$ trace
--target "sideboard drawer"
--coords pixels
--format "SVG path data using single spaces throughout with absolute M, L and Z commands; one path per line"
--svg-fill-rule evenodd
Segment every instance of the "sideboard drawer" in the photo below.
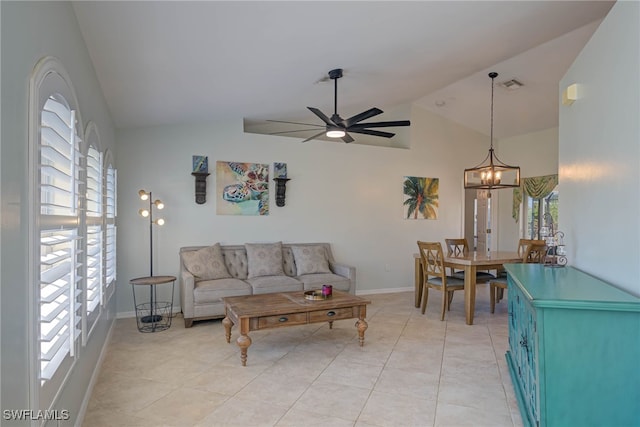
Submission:
M 310 317 L 309 319 L 310 323 L 326 321 L 330 321 L 342 319 L 346 319 L 354 317 L 353 312 L 354 308 L 350 307 L 346 308 L 323 310 L 315 311 L 309 313 Z
M 270 316 L 266 316 L 258 318 L 258 329 L 277 327 L 278 326 L 306 324 L 307 322 L 307 313 L 292 313 L 294 314 L 289 314 Z

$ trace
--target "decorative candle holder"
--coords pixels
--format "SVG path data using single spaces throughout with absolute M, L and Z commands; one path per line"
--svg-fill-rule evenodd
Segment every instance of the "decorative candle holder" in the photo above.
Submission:
M 276 205 L 280 207 L 286 206 L 285 205 L 286 182 L 290 180 L 291 179 L 285 178 L 273 178 L 276 183 Z
M 545 240 L 547 247 L 547 252 L 543 262 L 545 266 L 554 268 L 563 267 L 567 264 L 566 251 L 566 247 L 564 243 L 564 232 L 558 230 L 554 230 L 554 225 L 552 216 L 547 212 L 543 217 L 545 225 L 540 228 L 539 232 L 541 237 Z
M 204 204 L 206 201 L 206 178 L 211 174 L 204 172 L 192 172 L 192 174 L 195 178 L 195 200 L 197 204 Z
M 197 204 L 204 204 L 206 201 L 206 179 L 209 175 L 208 170 L 208 157 L 201 155 L 193 155 L 192 158 L 193 171 L 192 174 L 195 178 L 195 200 Z

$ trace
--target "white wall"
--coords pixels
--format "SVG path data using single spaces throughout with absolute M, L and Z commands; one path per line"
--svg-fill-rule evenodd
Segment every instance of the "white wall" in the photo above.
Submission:
M 92 120 L 98 125 L 103 150 L 115 149 L 115 132 L 71 6 L 66 2 L 2 2 L 0 3 L 2 48 L 1 55 L 2 94 L 1 127 L 1 188 L 0 213 L 2 217 L 1 228 L 1 326 L 2 346 L 1 351 L 2 409 L 37 409 L 29 399 L 30 389 L 29 329 L 32 322 L 29 316 L 29 289 L 37 286 L 27 280 L 28 262 L 28 203 L 30 195 L 28 187 L 28 100 L 30 75 L 37 61 L 44 56 L 51 55 L 58 58 L 69 74 L 77 95 L 84 125 Z M 103 313 L 86 346 L 80 349 L 80 356 L 53 409 L 69 410 L 72 423 L 76 421 L 101 351 L 115 314 L 115 299 Z M 26 424 L 3 420 L 2 425 Z
M 497 145 L 497 152 L 501 160 L 508 164 L 517 165 L 521 167 L 521 178 L 558 174 L 558 127 L 549 129 L 508 138 L 501 139 Z M 518 241 L 521 236 L 521 222 L 516 223 L 512 216 L 513 190 L 499 190 L 493 195 L 496 210 L 498 215 L 496 231 L 496 236 L 499 250 L 516 250 Z M 560 205 L 566 202 L 560 194 Z
M 579 97 L 572 106 L 560 106 L 559 147 L 559 173 L 561 200 L 559 215 L 560 228 L 565 231 L 569 262 L 578 268 L 610 282 L 640 296 L 640 64 L 640 2 L 619 1 L 614 6 L 568 71 L 560 83 L 560 94 L 569 84 L 579 84 Z
M 298 139 L 242 133 L 242 122 L 171 126 L 118 132 L 119 173 L 118 244 L 118 313 L 129 313 L 134 310 L 128 279 L 149 274 L 149 238 L 148 223 L 136 214 L 142 203 L 137 197 L 138 188 L 150 190 L 167 204 L 163 214 L 167 222 L 163 228 L 155 230 L 154 273 L 178 275 L 178 251 L 181 246 L 221 243 L 228 244 L 262 241 L 304 242 L 323 241 L 331 243 L 335 259 L 357 267 L 357 292 L 372 292 L 390 289 L 413 289 L 413 258 L 417 240 L 438 240 L 462 234 L 462 187 L 463 169 L 486 154 L 486 137 L 415 107 L 411 115 L 411 150 L 317 141 L 301 144 Z M 216 216 L 215 165 L 216 160 L 270 163 L 287 162 L 290 180 L 287 185 L 286 206 L 278 208 L 275 203 L 275 189 L 271 181 L 270 216 Z M 440 208 L 438 220 L 406 220 L 402 218 L 402 188 L 403 176 L 439 177 Z M 208 155 L 211 174 L 208 178 L 207 204 L 197 205 L 194 200 L 194 179 L 191 175 L 191 155 Z

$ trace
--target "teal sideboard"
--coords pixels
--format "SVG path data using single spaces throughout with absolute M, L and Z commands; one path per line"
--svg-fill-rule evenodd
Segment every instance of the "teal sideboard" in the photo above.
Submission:
M 508 274 L 509 346 L 506 356 L 524 424 L 530 426 L 610 426 L 614 427 L 640 426 L 640 299 L 605 282 L 571 267 L 551 268 L 536 264 L 508 264 L 504 266 Z

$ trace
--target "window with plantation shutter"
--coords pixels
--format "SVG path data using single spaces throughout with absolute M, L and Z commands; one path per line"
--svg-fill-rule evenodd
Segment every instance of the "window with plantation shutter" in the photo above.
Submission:
M 117 179 L 116 170 L 109 164 L 106 168 L 105 191 L 105 224 L 106 222 L 104 253 L 104 285 L 103 298 L 105 305 L 109 300 L 115 291 L 116 267 L 116 227 L 115 223 L 116 215 L 116 187 Z
M 101 316 L 110 311 L 101 309 L 115 293 L 116 197 L 116 171 L 112 165 L 111 153 L 101 153 L 97 126 L 91 121 L 84 134 L 76 97 L 68 75 L 55 57 L 43 57 L 36 65 L 30 78 L 29 109 L 29 191 L 34 195 L 29 200 L 29 274 L 30 296 L 29 349 L 31 388 L 29 408 L 41 410 L 50 409 L 73 371 L 76 361 L 84 358 L 85 347 Z
M 56 94 L 48 97 L 41 111 L 38 169 L 39 215 L 37 221 L 40 241 L 39 256 L 38 322 L 39 376 L 41 383 L 51 380 L 63 363 L 71 364 L 76 351 L 76 341 L 80 334 L 82 295 L 81 287 L 84 253 L 79 220 L 80 162 L 79 139 L 75 124 L 75 113 L 62 95 Z
M 102 300 L 103 282 L 103 253 L 103 204 L 102 191 L 103 187 L 102 162 L 102 155 L 94 146 L 89 146 L 86 157 L 85 223 L 86 227 L 86 266 L 85 295 L 84 302 L 86 306 L 85 313 L 85 324 L 83 330 L 83 336 L 85 341 L 97 319 L 100 312 L 100 304 Z M 88 141 L 97 136 L 97 132 L 92 132 L 93 126 L 87 132 L 86 137 Z

